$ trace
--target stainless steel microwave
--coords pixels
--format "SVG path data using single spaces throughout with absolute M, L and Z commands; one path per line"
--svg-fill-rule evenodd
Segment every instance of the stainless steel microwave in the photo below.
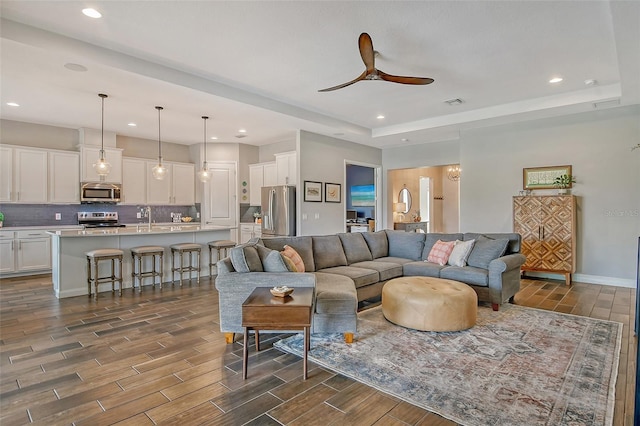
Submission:
M 116 203 L 121 201 L 121 184 L 103 183 L 89 182 L 87 183 L 81 183 L 81 203 Z

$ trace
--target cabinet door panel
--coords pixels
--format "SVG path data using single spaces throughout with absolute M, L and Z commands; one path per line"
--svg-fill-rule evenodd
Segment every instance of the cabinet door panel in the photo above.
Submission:
M 5 239 L 0 239 L 0 273 L 10 273 L 15 271 L 14 241 L 13 237 Z
M 146 173 L 147 181 L 146 196 L 148 204 L 162 205 L 163 204 L 170 204 L 171 200 L 171 167 L 167 165 L 167 174 L 163 180 L 158 180 L 153 177 L 152 171 L 157 162 L 147 161 L 146 166 L 147 171 Z
M 195 167 L 191 164 L 172 164 L 172 204 L 181 205 L 193 205 L 195 201 Z
M 52 152 L 49 153 L 49 201 L 52 203 L 80 203 L 79 191 L 80 183 L 80 155 L 77 153 Z
M 38 270 L 51 268 L 51 261 L 50 238 L 38 238 L 36 239 L 22 239 L 18 240 L 18 271 Z
M 147 178 L 146 161 L 144 160 L 125 158 L 123 161 L 123 182 L 122 186 L 123 192 L 123 199 L 122 204 L 147 204 L 146 191 L 146 184 Z
M 13 198 L 13 149 L 8 147 L 0 147 L 0 202 L 7 202 L 14 201 Z
M 47 197 L 48 162 L 46 151 L 36 151 L 17 149 L 15 151 L 15 180 L 17 195 L 17 201 L 21 203 L 47 203 Z

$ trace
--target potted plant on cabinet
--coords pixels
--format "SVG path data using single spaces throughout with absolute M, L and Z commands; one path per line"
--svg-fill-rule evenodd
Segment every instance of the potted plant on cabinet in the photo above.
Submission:
M 564 174 L 555 178 L 553 184 L 554 187 L 558 188 L 558 195 L 564 195 L 568 193 L 568 188 L 570 188 L 574 182 L 576 184 L 575 176 L 568 174 Z
M 0 213 L 0 228 L 2 228 L 4 219 L 4 215 L 1 211 Z

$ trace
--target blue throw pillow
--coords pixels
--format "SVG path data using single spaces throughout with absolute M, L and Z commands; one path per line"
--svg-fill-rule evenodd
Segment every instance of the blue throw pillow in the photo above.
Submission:
M 489 265 L 491 261 L 500 257 L 505 253 L 509 240 L 507 239 L 491 239 L 485 236 L 480 236 L 476 241 L 467 261 L 467 265 L 479 268 L 488 269 Z

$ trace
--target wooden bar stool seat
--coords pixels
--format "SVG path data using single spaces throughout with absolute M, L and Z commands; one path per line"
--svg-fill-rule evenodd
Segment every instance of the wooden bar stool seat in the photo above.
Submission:
M 215 240 L 208 243 L 209 251 L 209 266 L 210 276 L 212 275 L 213 267 L 217 261 L 221 260 L 221 250 L 225 258 L 228 254 L 228 250 L 236 246 L 236 242 L 229 240 Z M 216 250 L 217 254 L 216 262 L 214 262 L 213 257 L 213 250 Z
M 162 290 L 163 270 L 163 265 L 164 247 L 160 246 L 140 246 L 131 248 L 132 262 L 132 284 L 135 290 L 135 280 L 138 279 L 138 284 L 139 292 L 142 292 L 143 278 L 151 277 L 153 281 L 153 285 L 155 288 L 155 277 L 159 277 L 159 282 L 160 290 Z M 143 271 L 143 261 L 146 256 L 152 256 L 152 265 L 150 271 Z M 156 268 L 156 258 L 159 257 L 159 265 L 157 270 Z
M 112 293 L 115 292 L 115 282 L 119 282 L 119 295 L 122 296 L 122 262 L 124 252 L 119 249 L 97 249 L 85 253 L 87 260 L 87 272 L 88 294 L 91 298 L 92 290 L 92 283 L 95 288 L 94 297 L 97 301 L 98 291 L 98 287 L 100 283 L 111 282 L 112 288 Z M 111 275 L 101 277 L 99 271 L 99 261 L 111 260 Z M 116 270 L 115 263 L 116 259 L 118 262 L 118 267 Z
M 172 280 L 175 280 L 175 272 L 179 272 L 180 276 L 180 285 L 182 287 L 183 273 L 187 272 L 189 275 L 189 279 L 191 279 L 191 273 L 195 271 L 197 274 L 197 283 L 199 284 L 200 280 L 201 258 L 201 245 L 196 243 L 179 243 L 179 244 L 170 245 L 172 257 Z M 184 255 L 189 254 L 189 261 L 188 265 L 184 265 Z M 179 255 L 179 266 L 175 267 L 175 255 Z M 192 256 L 195 254 L 197 258 L 197 263 L 194 267 Z

